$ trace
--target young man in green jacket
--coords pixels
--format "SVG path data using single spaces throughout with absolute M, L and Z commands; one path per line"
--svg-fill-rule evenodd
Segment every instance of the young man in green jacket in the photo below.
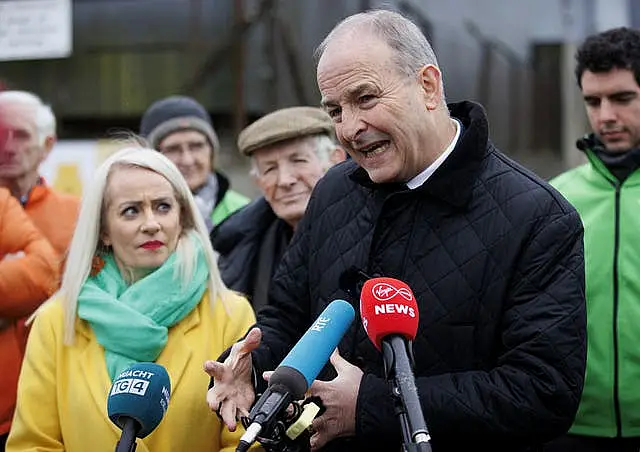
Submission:
M 585 229 L 585 253 L 588 332 L 588 352 L 585 384 L 579 410 L 569 435 L 547 446 L 549 451 L 607 451 L 638 451 L 640 447 L 640 159 L 640 30 L 617 28 L 587 38 L 577 52 L 576 78 L 584 98 L 587 113 L 593 133 L 579 140 L 577 146 L 588 158 L 588 163 L 558 176 L 551 182 L 579 210 Z

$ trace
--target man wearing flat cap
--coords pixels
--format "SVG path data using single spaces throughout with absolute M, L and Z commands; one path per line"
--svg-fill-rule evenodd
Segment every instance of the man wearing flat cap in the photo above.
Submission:
M 291 107 L 275 111 L 259 119 L 244 129 L 239 135 L 238 146 L 240 152 L 251 159 L 251 174 L 263 195 L 228 218 L 214 229 L 211 235 L 213 247 L 220 253 L 219 266 L 224 281 L 228 287 L 246 295 L 256 311 L 266 304 L 269 281 L 283 254 L 299 221 L 303 216 L 312 191 L 317 182 L 331 166 L 345 159 L 346 154 L 334 139 L 334 127 L 330 118 L 322 109 L 311 107 Z
M 209 114 L 201 104 L 189 97 L 175 95 L 156 101 L 145 112 L 141 120 L 140 133 L 149 143 L 150 147 L 159 151 L 169 158 L 178 168 L 186 180 L 195 198 L 199 209 L 209 230 L 233 212 L 249 203 L 249 198 L 231 190 L 229 180 L 215 168 L 215 158 L 221 147 Z

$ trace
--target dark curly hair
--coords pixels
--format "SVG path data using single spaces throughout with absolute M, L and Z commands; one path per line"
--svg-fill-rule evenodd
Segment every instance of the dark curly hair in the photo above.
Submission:
M 640 30 L 624 27 L 618 27 L 588 37 L 577 51 L 575 56 L 576 62 L 575 74 L 578 85 L 581 89 L 581 77 L 586 70 L 596 73 L 609 71 L 616 68 L 621 69 L 628 69 L 633 72 L 636 82 L 640 86 Z

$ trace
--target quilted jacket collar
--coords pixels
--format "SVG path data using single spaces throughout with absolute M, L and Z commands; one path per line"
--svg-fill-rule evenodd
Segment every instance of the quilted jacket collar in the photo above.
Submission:
M 424 185 L 414 191 L 425 193 L 457 207 L 465 206 L 469 199 L 483 160 L 489 151 L 488 128 L 488 123 L 483 107 L 478 104 L 468 101 L 448 105 L 451 115 L 460 121 L 464 127 L 459 140 L 453 152 L 428 180 Z M 371 189 L 380 189 L 388 191 L 408 190 L 404 184 L 395 183 L 383 184 L 376 184 L 370 179 L 365 170 L 356 166 L 350 176 L 356 183 Z

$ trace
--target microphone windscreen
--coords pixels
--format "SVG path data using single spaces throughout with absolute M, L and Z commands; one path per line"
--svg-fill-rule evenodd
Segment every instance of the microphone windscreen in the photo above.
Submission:
M 371 340 L 380 351 L 383 338 L 389 335 L 400 335 L 411 341 L 415 339 L 419 321 L 419 312 L 415 297 L 407 284 L 402 281 L 391 278 L 372 278 L 363 285 L 360 300 L 360 311 L 364 329 Z
M 328 360 L 330 356 L 339 343 L 355 317 L 355 312 L 351 304 L 346 301 L 337 299 L 331 302 L 323 311 L 275 370 L 269 381 L 269 385 L 276 384 L 282 384 L 293 393 L 295 398 L 302 398 L 307 389 L 315 379 Z
M 166 370 L 163 366 L 153 363 L 136 363 L 119 374 L 113 383 L 108 397 L 107 408 L 109 419 L 122 430 L 126 417 L 136 420 L 140 428 L 136 436 L 143 439 L 158 426 L 167 410 L 171 391 L 170 379 Z

